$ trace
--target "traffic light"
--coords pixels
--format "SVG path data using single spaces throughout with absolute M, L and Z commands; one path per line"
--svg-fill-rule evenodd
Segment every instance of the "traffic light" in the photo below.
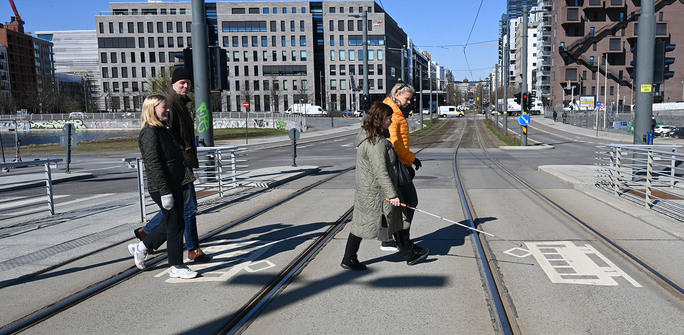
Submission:
M 515 101 L 516 103 L 521 104 L 521 93 L 516 93 L 515 95 L 514 93 Z
M 219 47 L 214 46 L 210 46 L 209 48 L 210 64 L 209 62 L 210 72 L 210 89 L 220 91 L 229 89 L 228 88 L 227 55 L 225 50 Z
M 228 77 L 227 58 L 226 51 L 220 47 L 210 46 L 209 49 L 209 64 L 210 86 L 210 90 L 228 90 Z M 185 48 L 183 51 L 184 67 L 192 73 L 193 69 L 192 48 Z
M 661 39 L 656 39 L 655 49 L 653 75 L 653 80 L 654 84 L 663 84 L 665 80 L 674 76 L 674 71 L 669 71 L 669 65 L 674 63 L 675 59 L 672 57 L 665 57 L 667 52 L 675 50 L 676 45 L 667 43 L 666 41 Z
M 522 93 L 522 104 L 521 104 L 523 111 L 529 111 L 528 103 L 529 95 L 527 92 L 523 92 L 525 93 Z
M 370 99 L 368 95 L 364 94 L 362 95 L 361 106 L 363 111 L 368 112 L 370 109 Z

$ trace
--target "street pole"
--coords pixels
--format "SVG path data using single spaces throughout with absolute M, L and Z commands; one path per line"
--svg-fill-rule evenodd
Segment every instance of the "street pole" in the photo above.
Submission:
M 368 68 L 368 12 L 363 10 L 362 20 L 363 20 L 362 24 L 363 32 L 362 40 L 363 44 L 363 69 L 364 73 L 363 76 L 363 93 L 369 103 L 370 103 L 369 87 Z M 364 111 L 368 113 L 368 110 Z
M 420 129 L 423 129 L 423 124 L 424 118 L 422 110 L 423 103 L 422 84 L 422 66 L 418 66 L 418 97 L 417 112 L 420 117 Z
M 528 74 L 527 71 L 528 49 L 528 12 L 529 8 L 526 6 L 523 7 L 522 22 L 523 26 L 522 47 L 522 83 L 521 92 L 529 94 L 527 87 Z M 521 125 L 521 146 L 527 146 L 527 125 Z M 528 114 L 526 103 L 523 98 L 523 94 L 521 94 L 521 100 L 522 104 L 521 109 L 521 114 Z
M 604 87 L 604 97 L 603 110 L 604 110 L 603 117 L 603 128 L 605 131 L 606 127 L 606 112 L 608 103 L 607 98 L 608 86 L 607 88 L 608 70 L 608 60 L 607 53 L 603 55 L 605 55 L 605 66 Z
M 655 42 L 655 0 L 643 0 L 641 3 L 641 14 L 638 21 L 638 36 L 642 37 L 637 46 L 637 53 L 638 55 L 636 67 L 636 85 L 637 89 L 636 98 L 635 122 L 633 144 L 647 144 L 647 133 L 651 130 L 652 108 L 653 94 L 652 89 L 653 85 L 653 69 Z
M 506 24 L 506 37 L 504 51 L 504 74 L 503 72 L 504 93 L 503 121 L 504 135 L 507 135 L 507 118 L 508 114 L 507 110 L 508 106 L 508 85 L 510 77 L 509 76 L 509 70 L 510 56 L 509 52 L 510 32 L 510 20 L 507 19 Z
M 499 107 L 498 102 L 499 97 L 498 93 L 499 81 L 499 66 L 498 62 L 495 66 L 495 106 L 494 110 L 497 112 L 497 116 L 498 114 Z M 487 117 L 489 117 L 489 113 L 487 113 Z M 496 125 L 497 127 L 498 129 L 498 125 Z
M 406 46 L 404 45 L 402 45 L 401 56 L 401 78 L 403 83 L 406 83 L 405 76 L 405 52 Z
M 210 89 L 210 85 L 208 53 L 208 33 L 206 19 L 205 0 L 192 0 L 192 38 L 193 46 L 192 50 L 193 66 L 193 80 L 194 86 L 196 115 L 198 122 L 197 130 L 199 142 L 202 146 L 214 147 L 214 142 L 212 112 Z M 225 67 L 225 64 L 220 65 Z

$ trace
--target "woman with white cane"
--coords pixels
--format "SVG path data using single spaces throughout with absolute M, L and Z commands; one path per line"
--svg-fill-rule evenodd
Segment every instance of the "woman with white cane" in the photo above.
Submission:
M 359 262 L 357 254 L 362 238 L 376 238 L 380 232 L 381 226 L 385 222 L 390 234 L 393 234 L 401 251 L 408 265 L 413 265 L 426 258 L 429 250 L 416 248 L 408 237 L 409 222 L 403 219 L 402 212 L 407 209 L 400 207 L 400 200 L 399 181 L 402 164 L 392 145 L 387 139 L 388 133 L 387 129 L 392 122 L 392 108 L 385 104 L 376 103 L 371 108 L 362 126 L 363 130 L 356 138 L 357 155 L 355 185 L 354 213 L 341 267 L 350 270 L 366 270 L 367 266 Z

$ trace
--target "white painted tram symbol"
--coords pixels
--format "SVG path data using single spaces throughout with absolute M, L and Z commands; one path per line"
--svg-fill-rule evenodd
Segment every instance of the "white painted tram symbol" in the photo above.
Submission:
M 276 266 L 270 260 L 256 260 L 263 254 L 272 247 L 275 241 L 267 243 L 263 241 L 255 241 L 251 240 L 245 241 L 223 240 L 219 240 L 212 243 L 212 245 L 203 248 L 206 253 L 213 256 L 211 261 L 207 263 L 192 263 L 191 270 L 200 272 L 201 276 L 190 281 L 177 278 L 167 278 L 165 282 L 172 283 L 206 282 L 227 281 L 243 270 L 252 273 L 268 269 Z M 169 269 L 167 269 L 154 276 L 157 277 L 168 276 Z
M 589 244 L 578 246 L 569 241 L 557 241 L 553 242 L 543 242 L 525 243 L 529 253 L 520 253 L 521 248 L 514 248 L 504 252 L 510 255 L 521 258 L 532 255 L 537 261 L 552 282 L 557 283 L 610 286 L 617 286 L 618 282 L 613 278 L 622 277 L 637 288 L 642 286 Z

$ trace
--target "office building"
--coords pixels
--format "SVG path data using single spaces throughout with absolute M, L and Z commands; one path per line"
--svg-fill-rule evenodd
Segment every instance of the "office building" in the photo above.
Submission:
M 227 52 L 228 89 L 220 94 L 220 102 L 213 104 L 216 109 L 224 111 L 240 111 L 245 100 L 250 102 L 252 111 L 284 111 L 293 103 L 308 103 L 320 105 L 325 109 L 341 110 L 358 106 L 358 94 L 363 82 L 363 60 L 368 59 L 368 81 L 371 100 L 381 99 L 401 76 L 402 52 L 404 48 L 414 51 L 408 43 L 409 39 L 395 21 L 375 1 L 333 1 L 315 2 L 303 1 L 223 2 L 205 3 L 209 30 L 209 45 L 223 48 Z M 99 69 L 106 109 L 116 111 L 140 110 L 142 98 L 149 93 L 148 80 L 154 76 L 167 74 L 183 49 L 192 46 L 192 23 L 191 2 L 140 2 L 136 3 L 110 3 L 110 11 L 101 13 L 96 18 Z M 418 67 L 428 71 L 428 62 L 414 61 L 416 51 L 404 56 L 404 70 L 408 73 Z M 362 52 L 363 25 L 362 14 L 367 11 L 368 55 Z

